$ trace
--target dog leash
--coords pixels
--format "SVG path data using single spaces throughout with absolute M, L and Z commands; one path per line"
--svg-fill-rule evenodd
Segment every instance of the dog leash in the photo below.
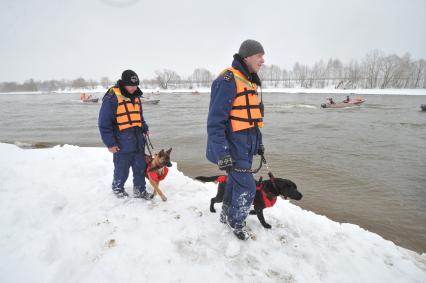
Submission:
M 265 164 L 267 165 L 266 159 L 265 159 L 264 155 L 261 155 L 261 158 L 260 163 L 258 168 L 254 170 L 250 169 L 245 169 L 233 167 L 231 170 L 240 173 L 250 173 L 255 174 L 259 172 L 262 167 L 263 164 Z
M 147 148 L 150 155 L 150 156 L 154 156 L 153 155 L 151 151 L 150 147 L 151 147 L 153 152 L 154 150 L 154 148 L 151 142 L 149 135 L 146 133 L 144 133 L 145 141 L 146 139 L 145 146 Z
M 275 181 L 275 178 L 271 170 L 266 161 L 266 158 L 265 161 L 265 165 L 268 171 L 268 173 L 267 173 L 274 189 L 278 191 L 278 188 Z M 273 197 L 271 193 L 269 193 L 268 198 L 272 199 L 272 197 Z
M 268 171 L 269 180 L 270 179 L 275 190 L 276 188 L 277 190 L 277 184 L 276 186 L 275 178 L 268 164 L 264 155 L 261 155 L 261 159 L 260 164 L 258 168 L 254 170 L 250 169 L 246 169 L 234 168 L 231 170 L 241 173 L 250 173 L 255 174 L 259 172 L 262 167 L 262 166 L 264 163 Z M 260 180 L 262 180 L 262 177 L 260 177 Z

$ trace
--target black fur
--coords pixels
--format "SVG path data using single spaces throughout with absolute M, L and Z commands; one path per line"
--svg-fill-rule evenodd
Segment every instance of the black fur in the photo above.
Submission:
M 271 180 L 262 181 L 264 191 L 270 199 L 280 196 L 291 199 L 295 200 L 299 200 L 303 197 L 301 193 L 297 190 L 297 185 L 291 181 L 286 179 L 278 178 L 274 178 L 275 187 Z M 254 207 L 254 210 L 250 211 L 250 214 L 256 214 L 263 227 L 268 229 L 272 227 L 271 225 L 266 222 L 263 213 L 263 211 L 266 207 L 264 200 L 260 191 L 256 191 L 255 199 L 253 203 Z M 216 211 L 214 207 L 214 203 L 221 203 L 223 200 L 226 183 L 219 183 L 217 193 L 215 197 L 211 199 L 210 207 L 210 211 L 214 213 Z M 206 177 L 204 176 L 200 176 L 195 178 L 196 179 L 204 182 L 208 182 L 215 181 L 219 176 Z

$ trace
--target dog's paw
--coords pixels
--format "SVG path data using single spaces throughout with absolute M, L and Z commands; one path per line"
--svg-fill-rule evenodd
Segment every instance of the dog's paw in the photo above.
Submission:
M 271 229 L 273 227 L 269 224 L 266 223 L 262 226 L 267 229 Z

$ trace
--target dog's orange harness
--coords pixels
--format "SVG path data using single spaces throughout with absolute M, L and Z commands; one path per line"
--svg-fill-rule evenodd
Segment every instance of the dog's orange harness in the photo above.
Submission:
M 264 191 L 262 182 L 257 182 L 255 182 L 260 184 L 258 185 L 256 185 L 256 191 L 260 191 L 263 200 L 265 204 L 265 208 L 267 208 L 271 207 L 275 204 L 277 200 L 277 196 L 269 195 Z M 219 183 L 226 183 L 227 181 L 227 176 L 225 175 L 220 175 L 222 176 L 218 176 L 216 180 Z
M 265 204 L 265 208 L 267 208 L 271 207 L 276 203 L 277 197 L 278 196 L 269 196 L 268 198 L 268 194 L 263 190 L 263 185 L 261 184 L 258 186 L 256 186 L 256 190 L 261 192 L 262 198 Z
M 160 181 L 164 180 L 168 173 L 168 167 L 164 166 L 163 169 L 163 171 L 161 175 L 159 175 L 157 171 L 151 171 L 149 170 L 153 167 L 152 166 L 151 164 L 147 164 L 147 170 L 146 172 L 149 177 L 156 182 L 160 182 Z

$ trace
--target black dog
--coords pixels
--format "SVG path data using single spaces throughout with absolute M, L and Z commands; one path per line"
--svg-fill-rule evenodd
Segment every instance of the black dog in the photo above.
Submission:
M 270 207 L 274 205 L 278 196 L 281 196 L 287 199 L 288 198 L 296 200 L 300 200 L 302 198 L 302 194 L 297 189 L 296 184 L 289 180 L 280 178 L 275 178 L 272 180 L 264 180 L 260 179 L 256 184 L 256 193 L 254 201 L 254 210 L 250 211 L 250 214 L 256 214 L 263 227 L 270 229 L 272 226 L 266 222 L 263 213 L 263 209 Z M 217 195 L 211 199 L 210 210 L 211 212 L 215 213 L 214 204 L 222 202 L 224 197 L 224 188 L 225 190 L 227 176 L 223 175 L 218 176 L 213 176 L 209 177 L 199 176 L 194 179 L 204 182 L 211 182 L 213 181 L 218 182 L 218 188 Z

